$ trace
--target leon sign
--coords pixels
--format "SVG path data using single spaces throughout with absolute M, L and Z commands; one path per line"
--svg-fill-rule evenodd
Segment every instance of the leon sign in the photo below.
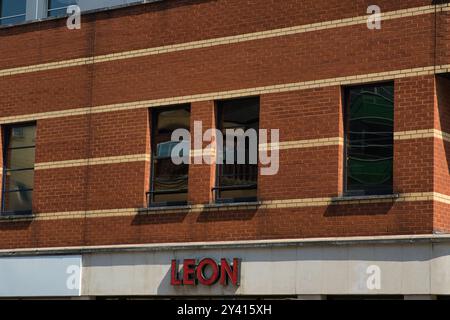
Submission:
M 211 286 L 219 282 L 223 286 L 229 285 L 229 283 L 235 286 L 239 286 L 240 282 L 240 259 L 236 258 L 233 259 L 231 266 L 227 259 L 223 258 L 218 262 L 211 258 L 205 258 L 199 261 L 195 259 L 185 259 L 180 271 L 180 268 L 178 260 L 172 260 L 171 267 L 171 286 L 194 286 L 200 284 L 206 286 Z

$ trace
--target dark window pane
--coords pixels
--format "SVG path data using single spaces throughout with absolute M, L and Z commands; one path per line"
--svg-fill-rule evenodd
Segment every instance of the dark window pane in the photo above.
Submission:
M 35 126 L 26 126 L 24 127 L 15 127 L 11 128 L 10 133 L 10 139 L 8 147 L 11 148 L 27 147 L 31 146 L 35 146 Z
M 5 129 L 5 136 L 7 140 L 5 142 L 6 154 L 4 166 L 5 168 L 4 176 L 5 178 L 3 188 L 3 204 L 2 211 L 10 214 L 27 212 L 31 211 L 32 201 L 32 193 L 34 181 L 35 147 L 35 125 L 31 125 L 25 126 L 20 125 L 11 127 Z
M 256 187 L 251 189 L 247 189 L 229 190 L 223 190 L 219 191 L 219 198 L 222 199 L 247 199 L 251 200 L 256 199 L 257 195 L 257 191 Z
M 7 169 L 27 169 L 34 168 L 35 156 L 35 149 L 33 146 L 32 148 L 14 149 L 9 149 L 8 152 L 7 165 Z
M 258 164 L 224 164 L 224 165 L 219 166 L 219 170 L 220 186 L 235 186 L 253 184 L 257 184 Z
M 189 167 L 187 164 L 175 165 L 169 157 L 168 159 L 162 159 L 154 160 L 154 191 L 163 191 L 176 190 L 187 189 L 188 183 L 188 171 Z
M 173 143 L 171 140 L 172 132 L 178 129 L 183 129 L 190 130 L 190 112 L 187 107 L 183 107 L 179 109 L 166 110 L 162 111 L 157 111 L 154 113 L 156 120 L 155 124 L 156 128 L 153 134 L 153 151 L 156 156 L 157 150 L 163 151 L 162 149 L 168 144 L 172 144 L 173 148 Z
M 175 204 L 177 203 L 184 204 L 187 200 L 187 192 L 176 192 L 178 193 L 168 194 L 157 194 L 159 193 L 154 194 L 152 203 L 166 203 L 170 204 L 171 203 Z
M 190 110 L 189 106 L 182 106 L 178 107 L 162 109 L 153 111 L 152 116 L 154 120 L 152 130 L 152 163 L 151 200 L 152 203 L 178 203 L 187 201 L 188 177 L 189 164 L 184 164 L 176 165 L 172 160 L 171 156 L 173 148 L 182 142 L 177 142 L 171 141 L 172 132 L 178 129 L 185 129 L 189 131 L 190 127 Z
M 33 188 L 34 174 L 34 170 L 24 170 L 22 171 L 11 171 L 7 172 L 6 177 L 6 182 L 5 191 L 24 190 L 34 189 Z
M 26 0 L 2 0 L 0 3 L 0 25 L 17 24 L 25 21 L 26 7 Z
M 63 16 L 67 14 L 67 7 L 71 5 L 75 5 L 79 2 L 76 0 L 49 0 L 49 5 L 48 16 L 56 17 L 59 16 Z
M 26 211 L 31 211 L 32 209 L 32 191 L 17 191 L 19 192 L 15 192 L 5 193 L 5 210 L 3 211 L 14 213 Z
M 347 89 L 347 125 L 346 129 L 347 139 L 346 143 L 347 157 L 347 192 L 351 194 L 368 194 L 391 193 L 393 180 L 393 142 L 394 90 L 393 85 L 374 85 Z
M 256 199 L 257 182 L 258 174 L 258 167 L 257 163 L 251 161 L 252 157 L 252 152 L 258 152 L 258 148 L 254 149 L 250 148 L 250 133 L 245 138 L 245 158 L 243 163 L 238 162 L 238 135 L 229 135 L 226 129 L 231 129 L 236 130 L 241 129 L 245 132 L 250 129 L 255 129 L 255 139 L 254 143 L 258 144 L 259 114 L 259 98 L 246 98 L 242 99 L 223 101 L 218 103 L 218 114 L 219 116 L 218 127 L 224 135 L 223 148 L 223 156 L 224 164 L 218 163 L 217 167 L 216 196 L 218 200 L 235 200 L 246 199 L 244 200 Z M 226 146 L 227 138 L 232 138 L 234 141 L 234 146 L 230 148 Z M 252 159 L 257 159 L 259 155 L 255 154 Z M 234 163 L 229 163 L 230 159 Z M 231 156 L 228 159 L 227 155 Z
M 221 110 L 222 119 L 221 128 L 224 133 L 226 129 L 234 129 L 241 128 L 245 130 L 252 128 L 256 130 L 259 128 L 259 98 L 248 98 L 236 100 L 224 101 L 219 103 L 219 107 Z

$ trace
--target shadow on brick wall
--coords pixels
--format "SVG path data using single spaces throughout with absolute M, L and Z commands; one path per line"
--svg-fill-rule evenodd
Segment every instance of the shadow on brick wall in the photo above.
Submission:
M 182 211 L 184 212 L 170 213 L 148 214 L 140 214 L 135 217 L 132 222 L 132 225 L 138 225 L 155 224 L 153 225 L 162 224 L 166 224 L 179 223 L 183 222 L 188 214 L 188 211 Z
M 395 200 L 383 203 L 374 203 L 362 204 L 358 203 L 352 204 L 341 204 L 337 203 L 335 204 L 329 205 L 325 211 L 324 216 L 327 217 L 352 216 L 366 216 L 383 215 L 387 215 L 394 206 Z
M 202 223 L 214 222 L 223 221 L 232 221 L 234 222 L 250 220 L 254 218 L 257 213 L 258 209 L 254 209 L 252 210 L 247 210 L 225 211 L 211 211 L 207 210 L 200 213 L 198 217 L 197 222 Z
M 15 221 L 5 221 L 0 223 L 0 233 L 3 231 L 11 231 L 29 229 L 33 221 L 30 219 L 31 220 Z
M 441 130 L 444 134 L 446 133 L 450 133 L 450 72 L 445 74 L 439 75 L 436 78 L 436 90 L 438 114 L 439 122 Z M 443 159 L 443 164 L 445 164 L 445 172 L 441 172 L 447 175 L 442 178 L 446 181 L 450 174 L 450 144 L 444 140 L 443 143 L 445 155 L 445 159 Z

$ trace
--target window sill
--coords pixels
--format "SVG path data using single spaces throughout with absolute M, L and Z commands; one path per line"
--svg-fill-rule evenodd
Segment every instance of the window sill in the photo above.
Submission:
M 240 202 L 219 202 L 207 204 L 206 203 L 205 208 L 210 209 L 211 209 L 218 208 L 216 209 L 225 208 L 230 208 L 251 207 L 255 207 L 255 208 L 261 205 L 261 201 L 244 201 Z
M 171 206 L 157 206 L 142 208 L 138 209 L 138 215 L 144 215 L 177 213 L 181 212 L 194 211 L 211 211 L 234 210 L 244 209 L 248 210 L 253 209 L 257 209 L 261 205 L 261 201 L 254 201 L 250 202 L 245 202 L 223 203 L 214 203 L 193 205 Z
M 348 202 L 355 201 L 355 202 L 363 200 L 387 200 L 391 199 L 394 200 L 399 198 L 401 196 L 397 193 L 392 193 L 394 194 L 375 195 L 371 195 L 353 196 L 348 196 L 342 195 L 344 196 L 335 197 L 330 200 L 333 202 Z
M 156 214 L 170 212 L 174 212 L 185 211 L 193 209 L 195 207 L 192 205 L 170 205 L 156 206 L 157 205 L 138 209 L 138 214 Z
M 10 214 L 0 214 L 0 221 L 4 221 L 19 220 L 30 220 L 36 217 L 32 214 L 16 214 L 18 215 Z

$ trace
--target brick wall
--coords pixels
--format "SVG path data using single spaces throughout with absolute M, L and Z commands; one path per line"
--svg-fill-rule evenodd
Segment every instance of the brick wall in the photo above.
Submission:
M 83 57 L 91 53 L 94 33 L 95 35 L 95 54 L 104 54 L 174 44 L 280 28 L 365 15 L 368 7 L 372 2 L 368 0 L 347 1 L 335 0 L 288 0 L 281 2 L 276 0 L 260 1 L 247 1 L 245 6 L 238 0 L 219 1 L 203 0 L 169 0 L 158 3 L 134 6 L 127 9 L 108 11 L 94 15 L 83 16 L 83 26 L 81 30 L 67 33 L 65 19 L 55 20 L 13 28 L 0 30 L 0 45 L 2 49 L 0 53 L 0 69 L 29 65 Z M 406 0 L 400 1 L 378 0 L 377 4 L 385 11 L 390 11 L 430 5 L 432 0 Z
M 172 242 L 432 233 L 450 231 L 449 202 L 448 143 L 439 132 L 450 132 L 447 119 L 450 115 L 449 80 L 435 75 L 435 65 L 450 63 L 446 54 L 450 39 L 442 30 L 449 30 L 449 10 L 435 13 L 432 7 L 410 16 L 399 16 L 382 22 L 382 30 L 368 30 L 365 24 L 340 22 L 324 29 L 293 32 L 285 30 L 267 37 L 258 34 L 247 40 L 239 35 L 366 15 L 369 1 L 287 0 L 283 1 L 193 0 L 174 0 L 85 15 L 79 32 L 66 30 L 64 18 L 0 30 L 0 124 L 37 120 L 35 188 L 33 203 L 34 218 L 0 220 L 0 248 Z M 191 126 L 201 119 L 205 130 L 215 126 L 215 100 L 238 96 L 260 96 L 260 128 L 280 128 L 280 143 L 294 143 L 295 147 L 280 150 L 280 172 L 274 176 L 260 176 L 258 191 L 261 206 L 205 206 L 213 203 L 212 190 L 216 168 L 205 164 L 189 166 L 189 208 L 137 211 L 146 206 L 145 194 L 149 190 L 150 170 L 151 108 L 183 102 L 191 103 Z M 355 84 L 379 81 L 395 81 L 395 101 L 394 192 L 401 194 L 399 199 L 360 200 L 335 202 L 332 198 L 342 195 L 344 167 L 342 87 L 350 83 L 346 77 L 359 76 L 350 81 Z M 391 1 L 379 0 L 383 12 L 430 6 L 432 1 L 418 0 Z M 204 40 L 209 44 L 202 47 L 194 43 L 175 49 L 169 47 L 147 54 L 128 52 L 125 59 L 110 54 Z M 237 36 L 229 43 L 211 44 L 214 38 Z M 15 69 L 10 76 L 4 69 L 31 66 L 31 69 Z M 35 65 L 55 62 L 62 64 L 45 67 Z M 81 63 L 67 60 L 84 57 Z M 436 38 L 436 25 L 441 27 Z M 432 192 L 442 195 L 438 200 Z
M 215 166 L 209 165 L 200 159 L 205 160 L 207 155 L 199 154 L 196 148 L 194 140 L 194 135 L 195 121 L 202 121 L 202 137 L 206 130 L 216 128 L 215 113 L 215 105 L 214 101 L 206 101 L 191 104 L 191 125 L 192 147 L 195 153 L 191 159 L 192 163 L 189 168 L 188 185 L 188 189 L 192 191 L 188 193 L 188 202 L 198 204 L 207 204 L 213 201 L 213 197 L 212 188 L 214 187 L 215 179 Z M 210 143 L 204 142 L 202 144 L 202 148 L 207 148 Z

